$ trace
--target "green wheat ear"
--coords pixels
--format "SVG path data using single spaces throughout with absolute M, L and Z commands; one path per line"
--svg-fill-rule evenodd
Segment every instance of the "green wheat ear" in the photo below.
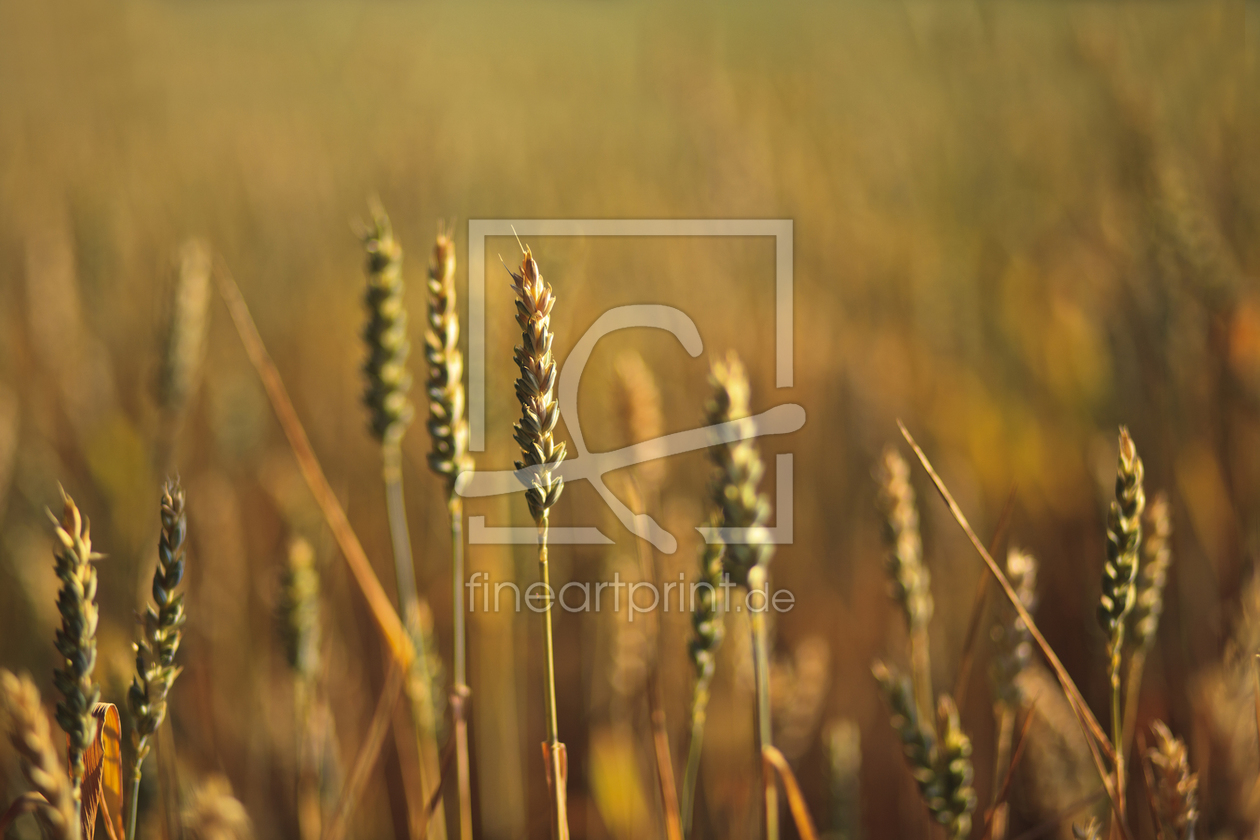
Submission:
M 93 562 L 104 556 L 92 551 L 89 523 L 80 513 L 73 500 L 62 489 L 63 515 L 59 523 L 50 511 L 57 540 L 54 550 L 56 575 L 61 584 L 57 602 L 63 624 L 56 634 L 55 645 L 63 663 L 54 672 L 54 683 L 64 698 L 56 706 L 56 719 L 68 738 L 68 766 L 77 811 L 81 784 L 85 773 L 84 754 L 95 738 L 96 724 L 92 711 L 101 694 L 93 676 L 97 653 L 96 636 L 99 616 L 96 603 L 97 575 Z
M 393 235 L 389 219 L 381 208 L 374 208 L 372 222 L 362 236 L 367 258 L 367 285 L 363 298 L 368 317 L 362 336 L 369 352 L 361 368 L 366 381 L 363 400 L 370 413 L 370 431 L 379 442 L 388 443 L 399 441 L 414 416 L 414 409 L 408 396 L 413 381 L 406 364 L 410 353 L 410 342 L 407 335 L 408 319 L 404 303 L 402 269 L 403 250 Z
M 130 814 L 128 822 L 128 838 L 134 838 L 138 808 L 138 794 L 143 764 L 151 747 L 150 741 L 166 717 L 168 695 L 182 668 L 175 663 L 186 619 L 183 594 L 174 591 L 183 579 L 186 556 L 187 521 L 184 492 L 177 478 L 166 482 L 160 504 L 161 533 L 159 538 L 158 559 L 154 572 L 151 589 L 154 605 L 147 605 L 140 621 L 142 629 L 140 641 L 133 646 L 136 654 L 136 672 L 127 697 L 133 723 L 132 740 Z

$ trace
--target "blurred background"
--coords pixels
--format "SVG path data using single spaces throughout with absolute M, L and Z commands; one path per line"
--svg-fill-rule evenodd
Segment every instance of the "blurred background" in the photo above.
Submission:
M 321 696 L 331 736 L 322 761 L 345 772 L 364 736 L 388 663 L 367 609 L 322 522 L 220 299 L 209 301 L 204 358 L 176 423 L 157 392 L 181 265 L 201 259 L 235 275 L 326 471 L 388 592 L 394 590 L 379 460 L 360 401 L 363 252 L 351 225 L 379 195 L 405 250 L 414 347 L 421 346 L 425 266 L 440 219 L 454 224 L 464 294 L 468 218 L 786 218 L 794 220 L 795 384 L 775 390 L 771 239 L 531 239 L 542 272 L 555 289 L 559 359 L 606 308 L 631 302 L 678 305 L 696 321 L 706 346 L 695 360 L 665 334 L 632 330 L 602 340 L 585 371 L 579 409 L 589 448 L 626 445 L 614 383 L 617 358 L 637 350 L 658 379 L 667 433 L 701 424 L 709 359 L 734 348 L 750 369 L 754 411 L 793 401 L 808 413 L 800 432 L 760 440 L 772 493 L 775 453 L 795 453 L 795 540 L 773 559 L 773 584 L 796 594 L 796 608 L 775 618 L 776 732 L 820 827 L 838 837 L 927 836 L 927 822 L 869 668 L 874 657 L 905 663 L 905 629 L 888 593 L 874 470 L 901 417 L 924 446 L 984 541 L 1014 499 L 1002 538 L 1041 560 L 1039 624 L 1102 721 L 1108 706 L 1105 641 L 1095 619 L 1119 424 L 1129 425 L 1146 465 L 1148 494 L 1168 493 L 1175 532 L 1166 610 L 1140 702 L 1140 720 L 1166 719 L 1202 776 L 1203 837 L 1253 837 L 1260 815 L 1250 653 L 1260 642 L 1260 591 L 1252 583 L 1260 533 L 1260 177 L 1256 7 L 1240 3 L 899 2 L 756 4 L 305 2 L 0 1 L 0 665 L 31 671 L 51 704 L 56 585 L 45 506 L 57 507 L 59 481 L 91 519 L 101 562 L 100 678 L 105 699 L 121 705 L 133 666 L 129 645 L 155 560 L 160 483 L 167 465 L 183 477 L 190 511 L 189 618 L 169 719 L 183 806 L 226 778 L 261 837 L 298 837 L 294 689 L 277 618 L 290 538 L 310 540 L 322 578 Z M 655 636 L 610 613 L 556 615 L 561 740 L 568 743 L 570 812 L 575 837 L 638 838 L 661 835 L 643 688 L 645 662 L 656 644 L 676 771 L 682 777 L 690 696 L 689 615 L 666 613 Z M 530 612 L 470 615 L 473 765 L 478 836 L 493 840 L 546 834 L 539 618 Z M 758 837 L 748 628 L 733 616 L 720 656 L 697 810 L 697 837 Z M 1093 768 L 1051 691 L 1041 700 L 1012 792 L 1012 835 L 1089 810 Z M 937 691 L 953 688 L 981 564 L 916 466 L 926 561 L 933 575 L 932 664 Z M 487 448 L 478 467 L 511 467 L 515 327 L 504 261 L 518 261 L 515 241 L 487 242 Z M 430 440 L 419 422 L 404 440 L 410 526 L 442 656 L 450 663 L 450 571 L 442 488 L 423 462 Z M 553 582 L 633 574 L 635 544 L 587 484 L 571 484 L 553 516 L 557 525 L 599 525 L 617 544 L 554 548 Z M 709 464 L 701 452 L 669 459 L 656 517 L 681 540 L 677 554 L 657 557 L 662 578 L 694 577 Z M 390 740 L 355 819 L 355 837 L 407 837 L 398 794 L 415 761 Z M 961 718 L 975 745 L 976 784 L 983 806 L 992 797 L 993 712 L 983 631 Z M 528 583 L 537 575 L 531 547 L 471 546 L 468 570 Z M 529 524 L 522 498 L 469 501 L 489 525 Z M 158 836 L 157 772 L 146 774 L 142 816 Z M 5 804 L 19 792 L 17 773 L 5 762 Z

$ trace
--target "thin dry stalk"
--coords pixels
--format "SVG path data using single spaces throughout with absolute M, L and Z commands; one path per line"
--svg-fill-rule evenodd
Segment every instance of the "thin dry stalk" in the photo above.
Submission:
M 182 669 L 174 661 L 182 639 L 182 629 L 186 619 L 183 594 L 173 592 L 183 578 L 186 555 L 187 520 L 184 491 L 176 479 L 165 484 L 160 508 L 161 532 L 151 591 L 157 610 L 148 605 L 139 620 L 142 628 L 141 641 L 133 645 L 136 658 L 136 672 L 128 696 L 128 705 L 133 719 L 132 744 L 130 814 L 127 825 L 127 840 L 135 840 L 139 793 L 143 762 L 150 751 L 150 740 L 165 719 L 168 694 Z
M 363 739 L 336 807 L 323 836 L 323 840 L 344 840 L 350 817 L 363 793 L 389 730 L 394 708 L 398 701 L 404 685 L 404 671 L 395 664 L 391 666 L 367 732 Z
M 428 368 L 427 392 L 429 407 L 428 429 L 433 445 L 427 460 L 431 469 L 445 480 L 452 549 L 453 664 L 454 668 L 451 704 L 455 740 L 461 840 L 472 840 L 472 811 L 470 770 L 466 715 L 470 692 L 467 682 L 465 636 L 463 514 L 462 500 L 454 491 L 459 474 L 473 469 L 472 457 L 468 454 L 468 426 L 464 415 L 463 358 L 459 348 L 459 327 L 454 280 L 456 263 L 454 243 L 444 229 L 439 231 L 430 262 L 428 276 L 428 311 L 425 351 Z
M 62 585 L 56 602 L 63 622 L 56 635 L 55 646 L 62 664 L 54 671 L 54 683 L 64 698 L 56 706 L 56 717 L 68 740 L 68 763 L 76 824 L 81 810 L 81 787 L 86 770 L 83 755 L 95 740 L 97 722 L 91 712 L 101 696 L 94 677 L 97 650 L 96 637 L 99 615 L 96 603 L 97 577 L 94 562 L 104 557 L 92 550 L 89 522 L 80 513 L 72 499 L 62 489 L 63 513 L 60 523 L 49 510 L 47 515 L 53 523 L 57 540 L 54 550 L 56 575 Z
M 933 482 L 938 492 L 972 545 L 1000 585 L 1004 594 L 1026 626 L 1053 670 L 1083 731 L 1099 776 L 1106 790 L 1113 809 L 1118 812 L 1119 807 L 1112 781 L 1103 764 L 1103 757 L 1114 760 L 1115 754 L 1105 734 L 1058 657 L 1049 645 L 1002 570 L 979 540 L 962 511 L 926 456 L 903 423 L 898 419 L 899 429 Z M 1119 827 L 1124 839 L 1131 840 L 1131 836 L 1125 823 L 1120 820 Z
M 566 445 L 555 438 L 554 432 L 559 420 L 559 406 L 555 398 L 556 368 L 551 349 L 554 336 L 550 326 L 550 316 L 555 300 L 551 285 L 545 283 L 529 248 L 525 247 L 519 273 L 511 272 L 516 300 L 516 320 L 522 332 L 522 344 L 515 348 L 515 359 L 521 374 L 514 387 L 523 412 L 514 427 L 514 438 L 521 448 L 522 459 L 516 462 L 517 470 L 535 468 L 529 476 L 526 498 L 538 531 L 538 559 L 545 600 L 543 609 L 546 682 L 545 686 L 547 738 L 544 748 L 547 764 L 547 775 L 552 801 L 552 840 L 569 840 L 566 793 L 567 762 L 563 744 L 559 741 L 557 713 L 548 549 L 549 512 L 563 491 L 563 479 L 552 472 L 565 459 Z
M 293 451 L 303 477 L 316 501 L 369 608 L 396 662 L 407 669 L 416 653 L 399 618 L 372 567 L 317 459 L 277 369 L 269 355 L 239 289 L 225 268 L 221 266 L 215 272 L 219 290 L 248 355 L 260 378 L 279 422 Z
M 15 803 L 14 817 L 18 811 L 33 810 L 45 837 L 51 840 L 78 840 L 80 830 L 70 781 L 57 756 L 58 751 L 53 744 L 47 719 L 42 708 L 39 693 L 29 676 L 18 677 L 0 668 L 0 708 L 5 709 L 9 722 L 9 740 L 20 759 L 21 770 L 33 794 L 23 804 Z M 0 836 L 4 836 L 4 826 L 0 826 Z
M 802 840 L 818 840 L 818 835 L 797 779 L 783 753 L 770 744 L 763 749 L 763 761 L 766 766 L 763 771 L 767 784 L 774 785 L 775 772 L 783 782 L 789 805 L 798 834 Z

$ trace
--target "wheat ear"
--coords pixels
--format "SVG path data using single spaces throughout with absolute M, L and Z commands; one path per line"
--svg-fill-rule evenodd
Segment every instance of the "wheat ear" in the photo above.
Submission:
M 1143 484 L 1144 466 L 1126 427 L 1120 428 L 1115 498 L 1110 505 L 1107 526 L 1107 558 L 1104 566 L 1098 619 L 1108 636 L 1109 670 L 1111 690 L 1112 736 L 1119 817 L 1123 821 L 1125 814 L 1124 791 L 1125 762 L 1123 738 L 1121 668 L 1127 619 L 1136 599 L 1136 585 L 1141 537 L 1141 518 L 1145 505 Z
M 947 695 L 942 695 L 937 708 L 939 739 L 919 717 L 911 681 L 891 666 L 876 661 L 872 669 L 891 712 L 891 721 L 903 744 L 903 750 L 912 775 L 919 787 L 922 798 L 932 817 L 943 826 L 951 840 L 961 840 L 969 836 L 977 800 L 972 784 L 974 770 L 970 758 L 972 749 L 970 740 L 961 727 L 955 702 Z
M 454 242 L 442 229 L 437 237 L 429 265 L 428 280 L 428 309 L 425 351 L 428 368 L 427 392 L 429 407 L 428 429 L 433 445 L 427 460 L 432 470 L 445 479 L 452 549 L 453 673 L 451 705 L 456 747 L 456 769 L 459 804 L 461 840 L 472 840 L 472 805 L 466 707 L 470 694 L 466 672 L 465 610 L 463 594 L 464 572 L 464 551 L 462 529 L 463 501 L 455 491 L 455 483 L 460 473 L 471 470 L 473 465 L 468 450 L 468 426 L 464 415 L 463 358 L 459 348 L 459 327 L 454 280 L 456 263 Z
M 298 769 L 297 796 L 297 811 L 299 835 L 303 840 L 318 840 L 322 829 L 322 805 L 319 790 L 319 773 L 316 767 L 316 740 L 313 730 L 317 678 L 320 664 L 321 628 L 319 599 L 320 576 L 315 564 L 314 550 L 306 540 L 299 537 L 291 540 L 281 590 L 279 609 L 279 627 L 286 660 L 294 676 L 294 704 L 297 723 L 296 750 Z
M 1158 821 L 1179 840 L 1193 837 L 1198 815 L 1198 777 L 1190 771 L 1186 746 L 1181 740 L 1176 738 L 1162 721 L 1155 721 L 1151 727 L 1157 741 L 1147 754 L 1155 780 L 1154 799 Z
M 566 795 L 567 758 L 558 734 L 548 546 L 549 512 L 563 491 L 563 479 L 552 471 L 565 459 L 566 445 L 556 439 L 555 430 L 559 420 L 559 408 L 555 394 L 557 371 L 551 350 L 554 337 L 549 321 L 556 300 L 550 284 L 545 283 L 529 248 L 525 247 L 519 273 L 511 272 L 516 300 L 516 320 L 522 332 L 522 344 L 516 347 L 514 357 L 521 374 L 514 385 L 522 416 L 514 425 L 514 438 L 521 448 L 522 459 L 515 463 L 517 470 L 535 468 L 527 480 L 526 499 L 538 531 L 538 558 L 545 601 L 543 610 L 545 657 L 546 742 L 547 774 L 552 797 L 552 835 L 554 840 L 566 840 L 569 836 Z
M 150 750 L 150 740 L 165 719 L 168 693 L 182 669 L 174 663 L 182 637 L 182 629 L 186 619 L 183 594 L 174 593 L 184 574 L 187 527 L 184 491 L 176 478 L 164 486 L 160 509 L 161 529 L 158 551 L 158 561 L 154 572 L 151 591 L 156 608 L 148 604 L 141 619 L 141 640 L 133 646 L 136 656 L 136 673 L 127 697 L 132 719 L 132 744 L 130 813 L 127 830 L 128 840 L 135 838 L 139 788 L 143 763 Z
M 736 355 L 732 352 L 713 363 L 709 380 L 712 396 L 706 408 L 706 419 L 711 426 L 733 422 L 740 432 L 738 439 L 710 447 L 710 457 L 715 466 L 715 475 L 711 483 L 711 494 L 716 507 L 721 511 L 723 529 L 746 528 L 747 542 L 727 542 L 724 555 L 724 573 L 734 584 L 746 587 L 750 593 L 759 591 L 768 603 L 768 565 L 774 552 L 764 527 L 770 513 L 769 500 L 757 490 L 765 469 L 754 441 L 753 422 L 749 416 L 750 389 L 745 369 Z M 753 638 L 753 655 L 756 680 L 758 747 L 760 753 L 772 745 L 772 734 L 767 615 L 769 604 L 764 602 L 761 609 L 751 611 L 750 620 Z M 777 840 L 779 835 L 777 789 L 773 780 L 764 778 L 766 840 Z M 768 772 L 763 761 L 762 773 Z
M 48 721 L 42 709 L 39 692 L 28 675 L 20 677 L 0 668 L 0 706 L 6 710 L 9 721 L 9 741 L 20 759 L 21 771 L 33 793 L 41 798 L 33 803 L 36 816 L 44 836 L 50 840 L 79 840 L 80 828 L 75 811 L 74 797 L 69 778 L 63 769 L 52 741 Z
M 1074 824 L 1072 828 L 1074 838 L 1077 840 L 1102 840 L 1102 826 L 1096 818 L 1092 818 L 1083 824 Z
M 942 695 L 938 703 L 937 719 L 940 739 L 936 770 L 940 786 L 938 799 L 929 801 L 929 807 L 950 836 L 956 840 L 964 840 L 971 834 L 972 815 L 977 803 L 977 797 L 972 785 L 974 771 L 970 757 L 972 750 L 970 739 L 961 728 L 957 707 L 949 695 Z
M 889 446 L 884 451 L 878 472 L 879 490 L 878 499 L 885 516 L 885 535 L 889 550 L 885 565 L 893 598 L 901 608 L 906 624 L 910 642 L 911 676 L 920 717 L 931 728 L 932 696 L 929 636 L 928 629 L 935 608 L 930 587 L 930 574 L 924 562 L 915 492 L 911 483 L 909 466 L 894 446 Z
M 720 525 L 720 517 L 715 513 L 709 521 L 713 541 L 703 543 L 700 555 L 700 578 L 697 584 L 692 607 L 693 636 L 687 650 L 695 670 L 695 676 L 691 712 L 691 733 L 681 806 L 681 820 L 684 833 L 690 837 L 696 786 L 698 778 L 711 684 L 716 668 L 716 656 L 725 632 L 721 594 L 724 544 L 715 531 Z
M 93 563 L 104 556 L 92 551 L 89 522 L 80 513 L 72 499 L 62 491 L 63 513 L 60 523 L 49 511 L 48 516 L 53 521 L 57 541 L 54 548 L 56 574 L 62 585 L 57 602 L 63 625 L 57 632 L 55 646 L 61 658 L 61 666 L 54 671 L 54 684 L 64 697 L 56 706 L 56 719 L 68 738 L 68 767 L 71 780 L 76 826 L 81 806 L 80 788 L 85 772 L 84 754 L 96 737 L 96 721 L 91 711 L 99 700 L 100 693 L 93 674 L 96 661 L 96 634 L 99 615 L 96 603 L 97 575 Z
M 1138 574 L 1134 607 L 1130 615 L 1130 628 L 1132 632 L 1132 646 L 1125 689 L 1124 724 L 1124 743 L 1127 751 L 1136 730 L 1137 714 L 1144 666 L 1156 639 L 1159 623 L 1164 607 L 1164 592 L 1171 559 L 1171 537 L 1172 529 L 1170 507 L 1166 495 L 1160 492 L 1152 499 L 1145 512 L 1147 528 L 1142 547 L 1143 562 Z
M 370 413 L 369 429 L 381 446 L 388 519 L 395 563 L 398 598 L 403 620 L 416 653 L 404 684 L 416 733 L 416 744 L 420 762 L 422 796 L 427 796 L 429 788 L 440 785 L 437 733 L 440 718 L 437 662 L 431 636 L 432 621 L 427 604 L 419 598 L 406 514 L 401 465 L 401 440 L 415 413 L 408 396 L 413 381 L 407 366 L 410 348 L 402 271 L 403 250 L 395 238 L 388 218 L 380 206 L 374 206 L 372 222 L 361 235 L 367 257 L 364 302 L 368 317 L 362 335 L 368 353 L 362 368 L 366 382 L 363 400 Z M 443 816 L 439 811 L 430 825 L 434 836 L 445 835 Z M 424 806 L 413 803 L 412 812 Z

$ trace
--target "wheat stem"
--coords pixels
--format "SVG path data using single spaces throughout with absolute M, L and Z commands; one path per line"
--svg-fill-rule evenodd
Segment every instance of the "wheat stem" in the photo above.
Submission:
M 752 611 L 751 621 L 756 689 L 758 744 L 759 754 L 766 748 L 772 746 L 772 730 L 770 696 L 768 626 L 766 613 L 769 608 L 768 580 L 765 565 L 759 564 L 748 571 L 748 592 L 761 592 L 763 600 L 761 608 Z M 778 840 L 779 832 L 777 787 L 772 778 L 764 785 L 766 840 Z
M 456 764 L 459 801 L 461 840 L 472 840 L 472 808 L 469 751 L 467 731 L 467 704 L 470 693 L 467 683 L 466 664 L 466 617 L 462 591 L 465 571 L 462 519 L 463 513 L 462 501 L 453 491 L 448 498 L 452 547 L 453 623 L 453 685 L 451 701 L 456 751 Z

